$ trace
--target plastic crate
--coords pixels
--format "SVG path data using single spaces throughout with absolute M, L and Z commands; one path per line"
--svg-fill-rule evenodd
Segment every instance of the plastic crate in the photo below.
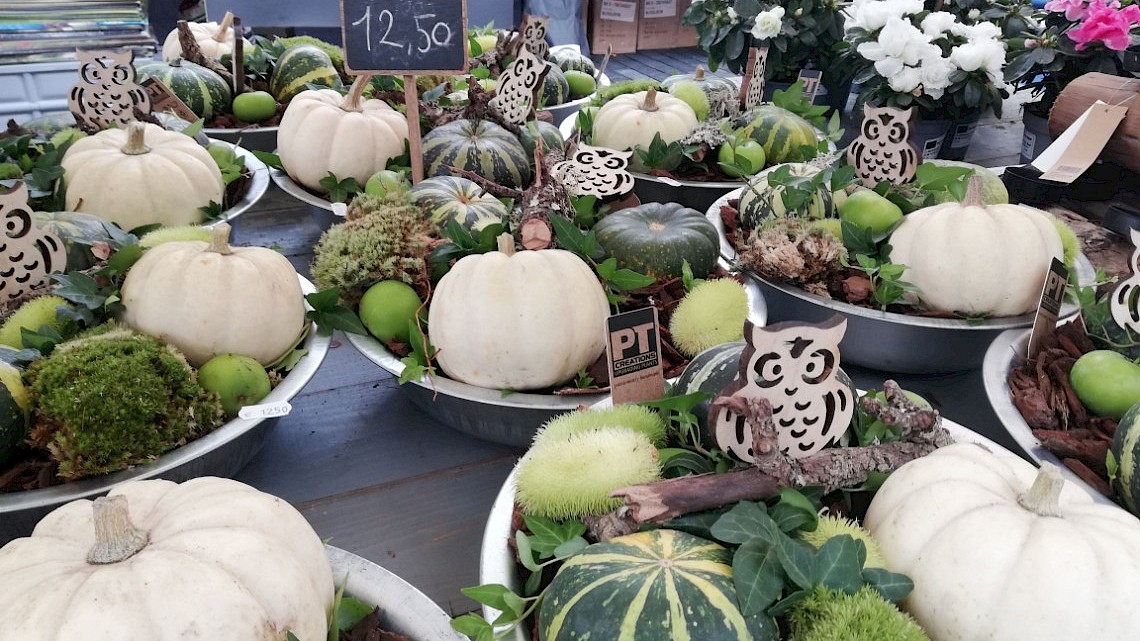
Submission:
M 73 60 L 59 62 L 7 65 L 0 65 L 0 126 L 11 118 L 21 122 L 47 113 L 67 110 L 67 96 L 71 87 L 77 82 L 77 63 Z

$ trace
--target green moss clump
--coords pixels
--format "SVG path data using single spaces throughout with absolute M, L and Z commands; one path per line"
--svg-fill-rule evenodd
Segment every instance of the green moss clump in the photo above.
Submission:
M 886 601 L 871 586 L 864 586 L 858 593 L 851 595 L 817 586 L 809 596 L 792 608 L 791 621 L 796 641 L 929 641 L 929 638 L 913 618 L 902 612 L 894 605 Z
M 29 442 L 48 451 L 59 464 L 58 476 L 70 480 L 117 471 L 147 461 L 207 433 L 222 423 L 222 409 L 218 397 L 202 388 L 183 356 L 160 340 L 118 327 L 97 333 L 90 333 L 58 346 L 51 355 L 32 364 L 25 375 L 36 412 Z
M 640 80 L 629 80 L 613 83 L 607 87 L 598 87 L 596 94 L 591 104 L 598 105 L 603 105 L 610 100 L 619 95 L 636 93 L 650 89 L 660 90 L 661 86 L 659 81 L 650 79 L 642 79 Z
M 360 194 L 350 204 L 345 223 L 333 226 L 323 234 L 315 248 L 311 272 L 318 289 L 339 287 L 342 299 L 355 306 L 369 286 L 383 280 L 397 280 L 414 286 L 425 279 L 427 271 L 426 258 L 430 250 L 432 227 L 423 217 L 419 208 L 397 197 Z
M 311 36 L 303 36 L 280 37 L 274 40 L 286 49 L 299 45 L 310 45 L 315 46 L 323 51 L 328 55 L 337 71 L 343 78 L 347 77 L 345 69 L 345 55 L 343 49 L 335 45 L 323 41 Z

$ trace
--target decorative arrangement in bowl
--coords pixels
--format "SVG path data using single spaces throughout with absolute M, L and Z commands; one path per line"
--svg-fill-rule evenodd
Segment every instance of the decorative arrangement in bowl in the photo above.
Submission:
M 1133 361 L 1140 353 L 1140 331 L 1135 293 L 1137 285 L 1136 264 L 1140 249 L 1132 253 L 1132 274 L 1107 295 L 1098 299 L 1094 285 L 1078 289 L 1082 312 L 1078 320 L 1063 324 L 1037 341 L 1030 356 L 1030 331 L 1009 331 L 999 336 L 987 351 L 983 372 L 987 397 L 1008 432 L 1035 461 L 1057 464 L 1070 479 L 1083 486 L 1100 501 L 1114 500 L 1138 515 L 1140 511 L 1133 463 L 1137 420 L 1140 414 L 1140 370 Z M 1140 243 L 1140 233 L 1132 232 L 1133 243 Z
M 127 480 L 157 478 L 181 480 L 207 474 L 232 476 L 258 452 L 274 419 L 289 413 L 288 401 L 311 379 L 328 350 L 329 338 L 319 336 L 307 319 L 305 294 L 314 290 L 277 251 L 255 247 L 229 247 L 228 224 L 208 228 L 159 229 L 138 239 L 106 224 L 103 235 L 68 241 L 67 257 L 85 256 L 91 266 L 48 276 L 48 267 L 28 273 L 28 287 L 12 288 L 21 276 L 3 280 L 0 339 L 0 541 L 26 534 L 45 512 L 74 499 L 98 495 Z M 15 242 L 47 247 L 59 241 L 33 230 Z
M 95 629 L 122 639 L 133 638 L 174 641 L 191 629 L 218 641 L 264 638 L 321 641 L 340 631 L 357 638 L 389 638 L 393 632 L 413 641 L 458 641 L 463 638 L 448 627 L 448 616 L 426 596 L 379 566 L 343 550 L 325 545 L 299 512 L 283 500 L 227 478 L 202 477 L 181 483 L 159 480 L 133 481 L 117 486 L 102 498 L 70 501 L 42 518 L 31 535 L 0 546 L 0 592 L 6 597 L 1 607 L 0 638 L 43 638 L 49 629 L 61 634 L 77 634 Z M 145 602 L 119 595 L 151 593 Z
M 503 486 L 488 520 L 481 556 L 481 588 L 485 620 L 470 614 L 452 624 L 470 635 L 488 626 L 522 641 L 534 631 L 549 641 L 585 637 L 674 639 L 694 629 L 732 639 L 911 639 L 1016 638 L 1032 619 L 1033 634 L 1059 641 L 1095 628 L 1107 635 L 1126 634 L 1138 617 L 1129 611 L 1110 616 L 1096 607 L 1092 587 L 1045 570 L 1061 567 L 1074 542 L 1060 532 L 1091 536 L 1101 518 L 1113 531 L 1101 553 L 1136 562 L 1133 541 L 1140 537 L 1140 523 L 1119 508 L 1094 504 L 1088 495 L 1064 482 L 1054 469 L 1039 470 L 985 438 L 939 417 L 933 409 L 888 381 L 884 393 L 864 395 L 842 441 L 801 452 L 802 433 L 814 411 L 789 415 L 784 387 L 821 376 L 811 365 L 839 366 L 833 343 L 800 323 L 753 333 L 737 365 L 744 374 L 713 398 L 707 424 L 715 424 L 718 413 L 744 411 L 738 434 L 692 434 L 691 396 L 670 397 L 656 404 L 660 415 L 644 407 L 625 406 L 576 412 L 549 422 Z M 965 577 L 975 585 L 1020 586 L 1017 616 L 968 616 L 992 597 L 962 588 Z M 1091 609 L 1082 622 L 1029 593 L 1036 589 L 1060 594 Z M 759 336 L 798 330 L 802 353 Z M 738 435 L 749 441 L 755 456 L 738 457 Z M 972 518 L 985 505 L 986 520 Z M 988 549 L 983 559 L 969 550 Z
M 851 324 L 843 346 L 848 362 L 883 371 L 903 373 L 945 373 L 980 367 L 988 344 L 1002 331 L 1031 325 L 1051 260 L 1061 258 L 1082 283 L 1092 278 L 1091 267 L 1079 251 L 1075 234 L 1051 214 L 1025 206 L 1003 204 L 1006 198 L 999 178 L 983 168 L 949 161 L 929 161 L 919 165 L 914 182 L 891 187 L 885 197 L 872 190 L 849 186 L 854 168 L 843 165 L 794 164 L 771 168 L 751 179 L 746 187 L 721 197 L 707 212 L 722 234 L 722 255 L 760 284 L 772 310 L 772 319 L 822 319 L 839 311 Z M 1079 310 L 1075 302 L 1065 302 L 1059 315 L 1070 318 Z

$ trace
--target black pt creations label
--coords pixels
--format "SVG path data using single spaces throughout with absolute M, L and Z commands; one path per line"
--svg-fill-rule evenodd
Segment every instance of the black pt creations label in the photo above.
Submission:
M 660 399 L 664 394 L 664 379 L 661 359 L 660 338 L 657 310 L 653 306 L 612 316 L 607 319 L 607 348 L 613 404 Z

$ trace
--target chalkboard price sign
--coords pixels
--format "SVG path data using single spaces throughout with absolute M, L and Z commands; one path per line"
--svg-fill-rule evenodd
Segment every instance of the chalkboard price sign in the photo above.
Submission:
M 343 37 L 347 67 L 350 72 L 411 73 L 457 73 L 465 71 L 467 59 L 466 4 L 464 0 L 341 0 Z

